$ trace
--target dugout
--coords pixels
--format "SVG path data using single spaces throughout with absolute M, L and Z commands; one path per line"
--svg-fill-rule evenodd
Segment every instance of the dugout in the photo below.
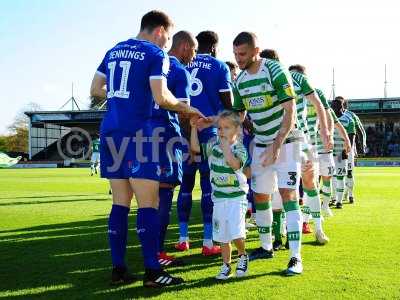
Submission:
M 33 161 L 55 161 L 62 162 L 66 160 L 61 153 L 64 153 L 69 137 L 72 150 L 72 154 L 71 158 L 78 160 L 84 160 L 88 158 L 88 152 L 90 152 L 90 145 L 92 136 L 99 133 L 99 127 L 104 114 L 106 110 L 72 110 L 68 111 L 36 111 L 24 112 L 29 118 L 29 159 Z

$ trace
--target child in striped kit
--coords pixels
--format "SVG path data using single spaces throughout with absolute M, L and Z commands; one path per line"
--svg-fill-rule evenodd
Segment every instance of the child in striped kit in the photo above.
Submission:
M 236 269 L 236 276 L 241 277 L 246 276 L 248 269 L 248 256 L 245 250 L 245 215 L 247 208 L 247 202 L 246 195 L 248 191 L 247 179 L 243 172 L 243 168 L 246 162 L 248 154 L 244 146 L 241 141 L 241 121 L 239 116 L 236 112 L 230 111 L 224 111 L 219 114 L 217 122 L 218 134 L 216 139 L 210 140 L 205 149 L 200 149 L 200 146 L 197 133 L 198 129 L 195 121 L 190 122 L 192 126 L 190 143 L 191 145 L 191 150 L 195 152 L 205 151 L 210 168 L 210 178 L 212 187 L 213 213 L 213 239 L 221 244 L 223 264 L 220 272 L 215 279 L 223 280 L 228 279 L 231 275 L 231 241 L 235 244 L 239 256 Z

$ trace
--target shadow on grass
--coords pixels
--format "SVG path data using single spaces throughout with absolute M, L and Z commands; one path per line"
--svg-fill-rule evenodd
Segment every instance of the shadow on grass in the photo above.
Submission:
M 95 298 L 114 299 L 143 297 L 160 294 L 164 291 L 143 288 L 140 281 L 127 287 L 111 288 L 109 284 L 111 270 L 107 231 L 107 217 L 102 217 L 94 220 L 74 222 L 59 224 L 38 226 L 0 232 L 8 233 L 0 238 L 0 290 L 0 298 L 23 299 L 43 298 L 50 299 L 91 299 Z M 136 210 L 132 209 L 129 219 L 129 228 L 128 246 L 126 260 L 128 265 L 134 274 L 143 274 L 143 264 L 141 251 L 135 230 L 136 218 Z M 183 253 L 178 253 L 185 262 L 184 266 L 170 269 L 171 273 L 177 273 L 181 276 L 211 267 L 215 267 L 221 264 L 219 256 L 206 258 L 199 254 L 187 255 Z M 202 245 L 202 227 L 199 201 L 194 201 L 190 228 L 191 248 L 199 251 Z M 177 287 L 168 287 L 165 291 L 189 289 L 219 284 L 212 278 L 205 278 L 194 281 L 189 281 L 185 285 Z M 166 239 L 167 252 L 174 252 L 173 246 L 177 239 L 179 233 L 176 224 L 176 209 L 174 209 L 171 226 Z M 253 277 L 249 276 L 246 280 Z
M 323 247 L 327 245 L 321 244 L 315 240 L 311 240 L 313 241 L 304 241 L 303 240 L 302 245 L 307 245 L 316 246 Z
M 22 196 L 12 197 L 12 199 L 28 199 L 47 198 L 56 198 L 54 199 L 63 198 L 84 197 L 98 195 L 104 195 L 104 193 L 90 193 L 92 194 L 87 194 L 69 195 L 46 195 L 28 196 Z M 10 199 L 10 197 L 0 197 L 0 200 L 5 200 Z
M 37 201 L 39 200 L 33 201 L 22 201 L 14 202 L 0 203 L 0 207 L 5 206 L 11 206 L 28 205 L 47 204 L 65 203 L 76 202 L 95 201 L 110 201 L 110 199 L 106 198 L 85 198 L 83 199 L 78 199 L 64 200 L 44 201 Z M 40 197 L 35 197 L 38 198 Z

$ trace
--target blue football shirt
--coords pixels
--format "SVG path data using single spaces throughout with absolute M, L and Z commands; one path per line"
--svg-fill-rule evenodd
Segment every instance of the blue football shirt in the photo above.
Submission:
M 188 72 L 178 59 L 176 57 L 170 56 L 170 67 L 167 78 L 167 84 L 168 88 L 177 99 L 183 101 L 190 101 L 190 76 Z M 155 104 L 153 111 L 153 119 L 156 126 L 162 126 L 166 128 L 166 130 L 173 130 L 180 135 L 180 127 L 179 123 L 178 114 L 175 112 L 164 109 Z
M 102 122 L 101 131 L 103 134 L 114 131 L 119 131 L 132 133 L 142 129 L 151 128 L 151 119 L 154 102 L 150 86 L 150 80 L 166 78 L 169 68 L 169 59 L 167 54 L 160 48 L 156 45 L 148 41 L 134 39 L 130 39 L 119 43 L 107 52 L 103 60 L 97 70 L 97 73 L 106 78 L 107 91 L 107 111 Z
M 187 66 L 187 70 L 190 72 L 191 82 L 190 97 L 191 95 L 191 105 L 201 111 L 206 116 L 214 116 L 224 109 L 223 105 L 218 94 L 221 92 L 231 91 L 230 80 L 230 71 L 227 65 L 223 62 L 207 54 L 198 54 L 191 63 Z M 199 141 L 206 144 L 209 138 L 216 135 L 217 129 L 214 127 L 210 127 L 199 132 Z

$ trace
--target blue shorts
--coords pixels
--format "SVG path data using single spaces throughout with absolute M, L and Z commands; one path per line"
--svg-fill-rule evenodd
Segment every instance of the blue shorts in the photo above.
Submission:
M 160 134 L 162 140 L 159 144 L 159 163 L 161 172 L 159 181 L 162 183 L 166 183 L 174 185 L 180 185 L 182 181 L 183 170 L 182 169 L 182 158 L 183 154 L 182 147 L 182 136 L 172 129 L 167 129 L 164 133 Z
M 100 144 L 100 152 L 101 160 L 100 165 L 101 177 L 111 179 L 121 179 L 138 178 L 159 181 L 160 175 L 160 167 L 158 163 L 153 161 L 152 154 L 152 144 L 149 142 L 138 142 L 133 140 L 135 133 L 118 132 L 114 131 L 105 134 L 101 133 Z M 116 150 L 113 154 L 112 149 Z

